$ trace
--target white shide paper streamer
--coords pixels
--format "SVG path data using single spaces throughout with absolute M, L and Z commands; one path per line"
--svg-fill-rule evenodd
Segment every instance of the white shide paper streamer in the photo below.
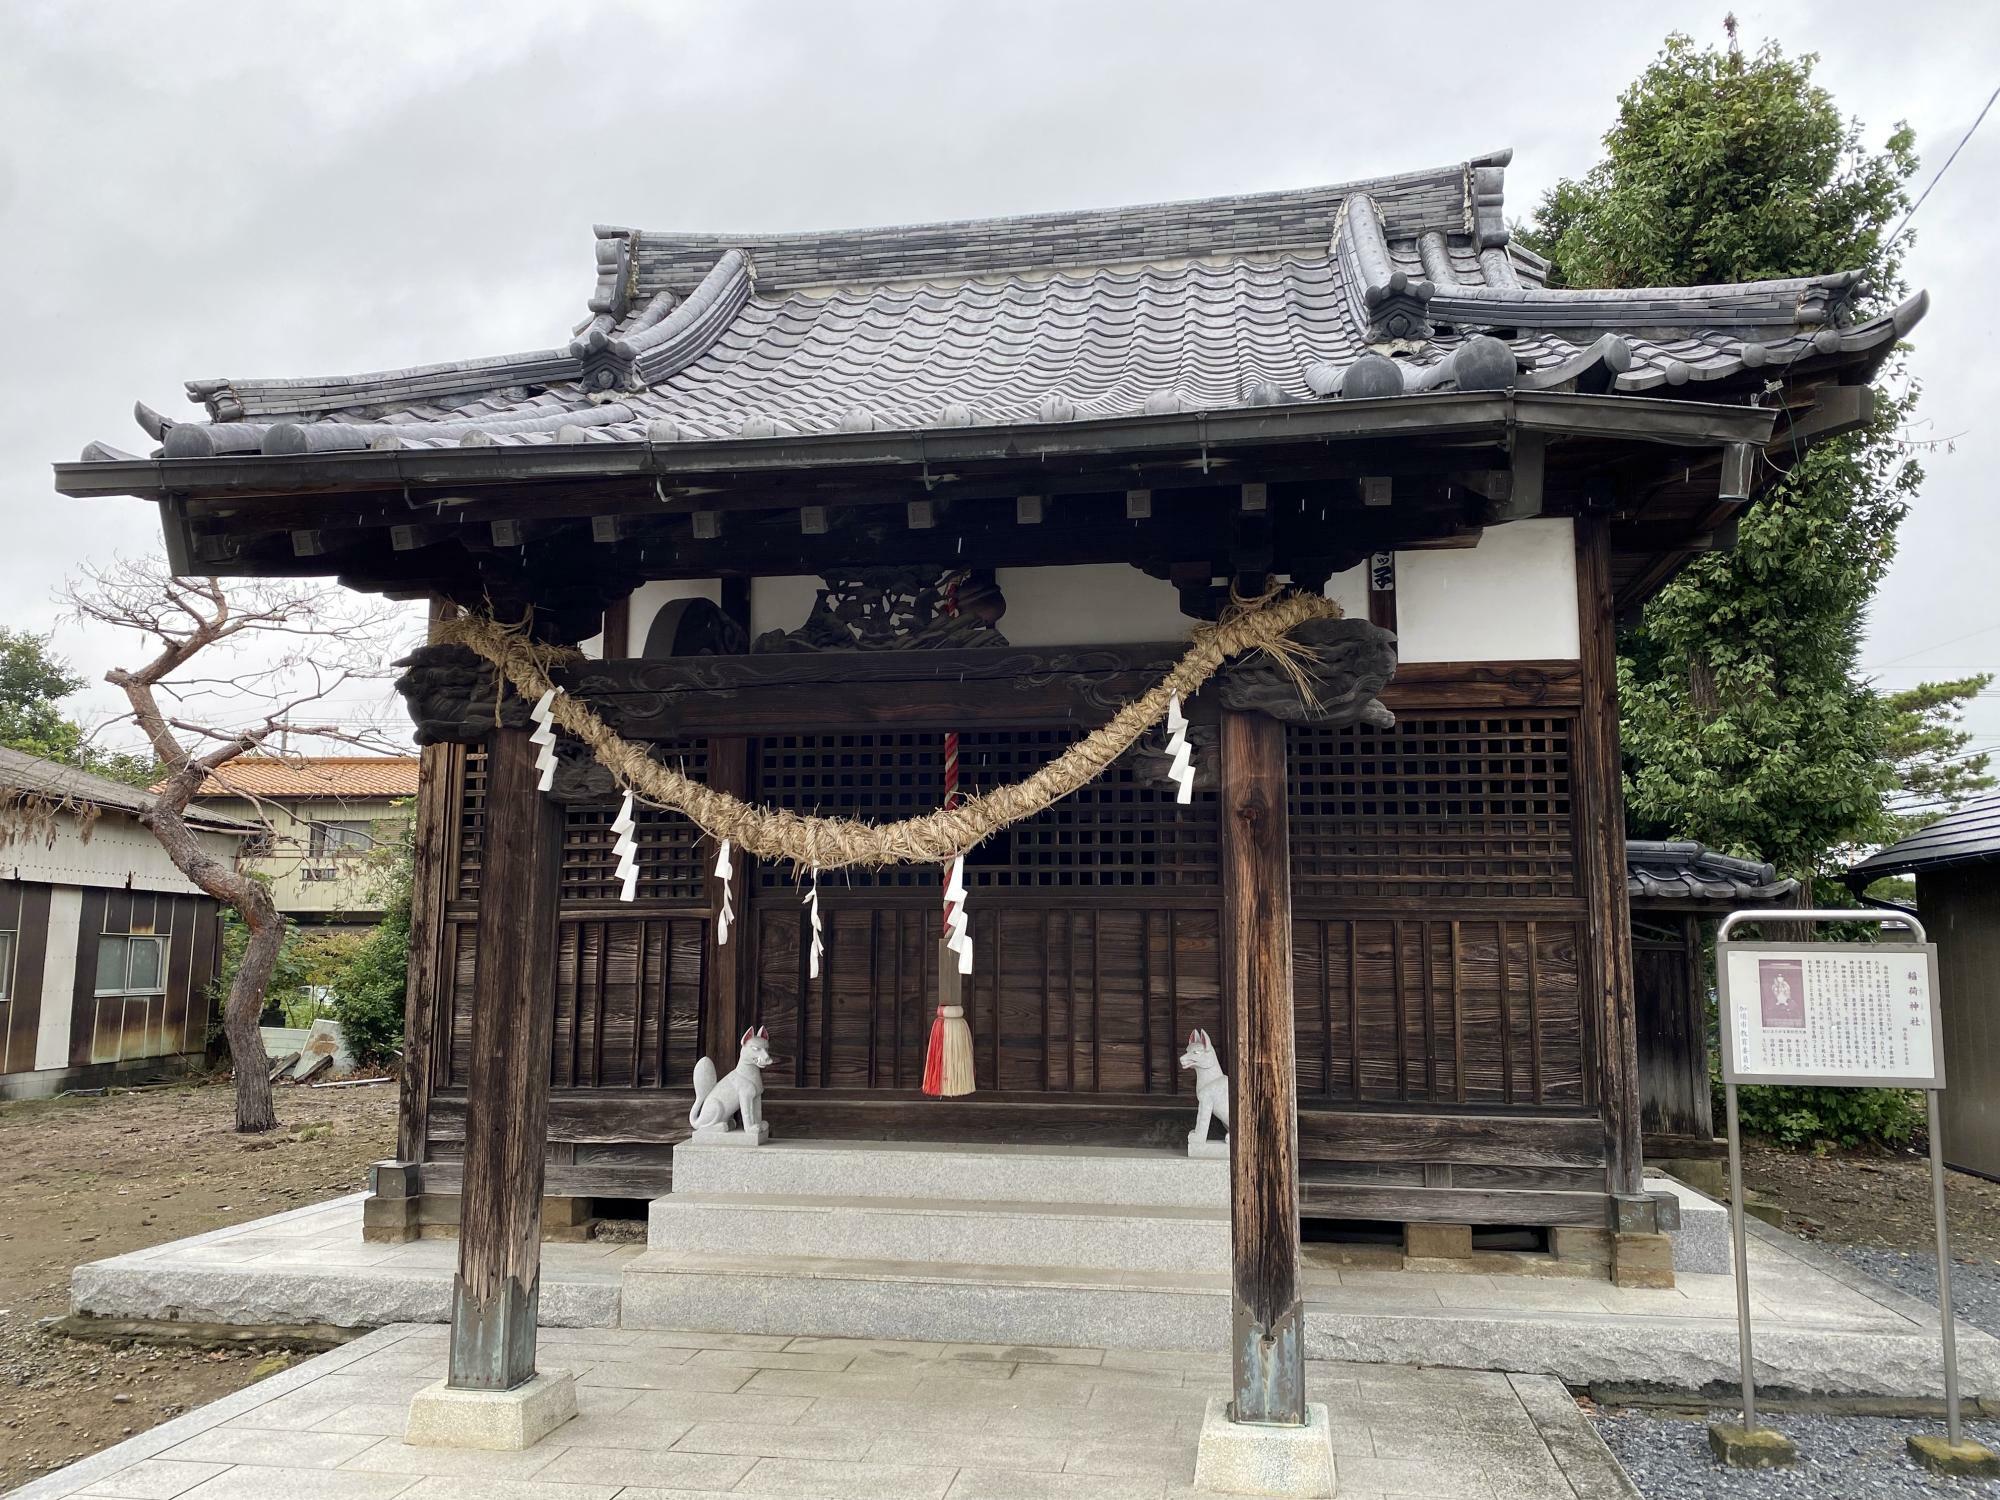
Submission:
M 540 777 L 537 788 L 545 794 L 552 789 L 557 762 L 555 752 L 556 737 L 552 709 L 557 689 L 551 688 L 544 692 L 531 709 L 531 717 L 534 725 L 529 738 L 538 748 L 536 762 Z
M 635 814 L 633 793 L 627 789 L 618 813 L 610 825 L 614 835 L 613 851 L 616 857 L 616 872 L 621 882 L 620 901 L 628 903 L 635 901 L 639 872 Z
M 951 860 L 944 898 L 946 905 L 946 946 L 958 956 L 958 969 L 961 976 L 973 973 L 973 946 L 966 907 L 967 892 L 963 876 L 963 855 Z
M 810 925 L 809 977 L 816 980 L 820 977 L 823 952 L 823 938 L 817 886 L 817 869 L 811 872 L 811 884 L 802 902 L 808 910 Z
M 718 857 L 713 873 L 722 883 L 720 907 L 716 918 L 716 940 L 718 946 L 726 945 L 734 918 L 733 897 L 733 858 L 731 841 L 724 837 L 720 843 Z
M 1167 715 L 1168 749 L 1171 759 L 1169 775 L 1177 784 L 1177 803 L 1191 804 L 1195 778 L 1191 745 L 1187 736 L 1188 723 L 1183 712 L 1179 695 L 1175 693 L 1170 699 Z

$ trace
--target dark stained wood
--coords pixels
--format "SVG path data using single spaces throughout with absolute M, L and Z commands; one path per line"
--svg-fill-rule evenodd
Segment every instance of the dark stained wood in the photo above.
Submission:
M 52 893 L 51 885 L 16 882 L 0 888 L 0 920 L 12 921 L 16 933 L 15 962 L 4 1037 L 0 1037 L 0 1073 L 30 1071 L 35 1065 Z
M 1607 1221 L 1608 1201 L 1605 1192 L 1517 1189 L 1434 1188 L 1416 1184 L 1369 1185 L 1308 1180 L 1301 1185 L 1300 1208 L 1306 1215 L 1336 1219 L 1541 1226 L 1572 1225 L 1603 1226 Z
M 488 807 L 479 917 L 458 1268 L 453 1299 L 448 1383 L 458 1388 L 506 1391 L 534 1376 L 546 1128 L 563 829 L 563 812 L 537 790 L 536 749 L 522 730 L 502 729 L 487 744 Z
M 1633 938 L 1634 985 L 1641 1088 L 1641 1122 L 1645 1140 L 1677 1138 L 1707 1141 L 1714 1137 L 1703 984 L 1699 968 L 1698 918 L 1690 914 L 1649 914 Z
M 88 887 L 82 889 L 75 975 L 72 988 L 69 1060 L 72 1066 L 87 1066 L 92 1060 L 98 1006 L 94 987 L 98 938 L 102 933 L 128 930 L 131 893 Z
M 615 599 L 604 610 L 601 649 L 602 658 L 609 660 L 622 659 L 630 655 L 630 595 Z
M 419 783 L 414 823 L 409 956 L 406 984 L 406 1017 L 397 1146 L 398 1160 L 420 1162 L 427 1131 L 426 1121 L 434 1078 L 433 1057 L 441 990 L 449 981 L 442 965 L 443 913 L 456 879 L 453 828 L 464 751 L 460 746 L 426 746 L 420 754 Z
M 1577 789 L 1577 856 L 1586 908 L 1585 974 L 1589 985 L 1583 1012 L 1596 1042 L 1600 1096 L 1611 1152 L 1610 1183 L 1613 1193 L 1635 1198 L 1643 1196 L 1640 1098 L 1629 901 L 1626 890 L 1624 818 L 1608 519 L 1600 514 L 1585 514 L 1575 522 L 1583 694 L 1576 729 Z
M 1384 704 L 1398 713 L 1445 709 L 1457 711 L 1490 708 L 1572 707 L 1580 698 L 1580 663 L 1567 660 L 1523 660 L 1515 661 L 1399 664 L 1394 678 L 1379 695 Z
M 1234 1420 L 1299 1425 L 1305 1421 L 1302 1312 L 1299 1289 L 1298 1151 L 1285 734 L 1284 725 L 1264 715 L 1229 711 L 1221 723 L 1224 924 L 1228 1007 L 1231 1015 L 1231 1143 Z

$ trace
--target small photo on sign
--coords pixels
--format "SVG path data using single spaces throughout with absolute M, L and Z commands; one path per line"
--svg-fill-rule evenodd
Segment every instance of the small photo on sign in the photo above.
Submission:
M 1780 1028 L 1805 1029 L 1807 1024 L 1802 960 L 1793 959 L 1759 959 L 1758 966 L 1762 1026 L 1767 1029 Z

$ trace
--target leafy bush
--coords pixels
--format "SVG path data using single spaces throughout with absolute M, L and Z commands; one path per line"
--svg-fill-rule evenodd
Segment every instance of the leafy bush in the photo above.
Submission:
M 1921 1094 L 1907 1090 L 1835 1088 L 1765 1085 L 1739 1089 L 1740 1118 L 1743 1132 L 1767 1137 L 1793 1149 L 1808 1148 L 1829 1144 L 1844 1147 L 1905 1144 L 1924 1123 L 1925 1115 Z M 1724 1108 L 1719 1096 L 1715 1106 L 1718 1120 Z
M 333 1011 L 351 1055 L 361 1063 L 385 1061 L 402 1051 L 406 984 L 411 926 L 413 827 L 405 826 L 401 839 L 384 851 L 378 869 L 384 917 L 363 939 L 333 979 Z

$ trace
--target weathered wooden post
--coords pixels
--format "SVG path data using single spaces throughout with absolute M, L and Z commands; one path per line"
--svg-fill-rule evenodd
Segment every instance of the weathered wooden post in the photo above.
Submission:
M 1244 1423 L 1300 1425 L 1306 1421 L 1302 1315 L 1299 1285 L 1298 1135 L 1294 1052 L 1285 725 L 1261 712 L 1228 710 L 1221 717 L 1223 887 L 1228 996 L 1232 1009 L 1231 1120 L 1233 1421 Z
M 410 1443 L 497 1448 L 527 1447 L 575 1413 L 574 1385 L 566 1373 L 538 1377 L 535 1364 L 546 1134 L 563 812 L 539 790 L 535 748 L 525 728 L 495 727 L 487 741 L 487 815 L 481 871 L 457 1275 L 454 1284 L 447 1380 L 415 1398 L 406 1435 Z

